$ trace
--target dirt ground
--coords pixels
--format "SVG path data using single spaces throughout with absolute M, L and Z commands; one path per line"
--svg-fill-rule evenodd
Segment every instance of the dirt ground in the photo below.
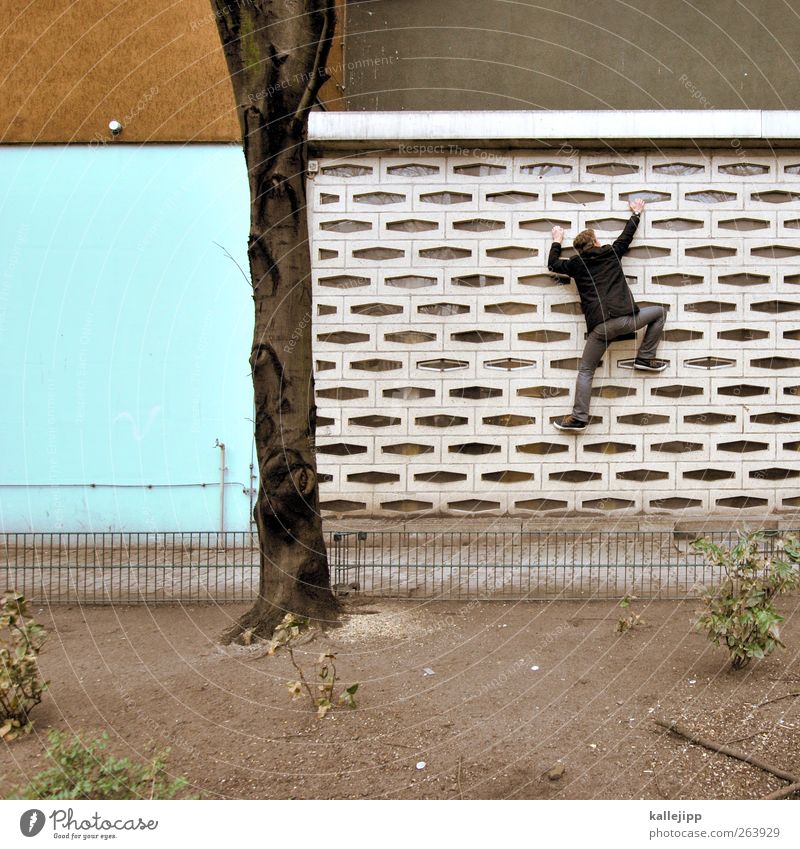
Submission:
M 327 646 L 337 652 L 340 679 L 360 683 L 357 710 L 339 708 L 320 721 L 306 702 L 291 701 L 285 682 L 297 678 L 285 653 L 265 657 L 263 646 L 222 647 L 217 636 L 243 609 L 236 607 L 180 607 L 57 608 L 37 614 L 52 632 L 41 660 L 51 688 L 34 715 L 36 734 L 0 747 L 0 797 L 45 765 L 43 736 L 49 726 L 93 736 L 107 729 L 116 755 L 145 756 L 169 746 L 171 771 L 189 777 L 191 795 L 206 798 L 428 798 L 609 799 L 760 798 L 784 783 L 754 767 L 702 749 L 654 726 L 655 716 L 678 720 L 702 735 L 737 746 L 791 772 L 800 773 L 800 695 L 756 707 L 761 701 L 800 691 L 800 597 L 784 603 L 784 637 L 789 648 L 738 673 L 728 673 L 725 655 L 692 629 L 696 603 L 635 603 L 647 625 L 619 636 L 613 628 L 622 611 L 612 602 L 503 603 L 497 602 L 393 602 L 381 600 L 350 605 L 342 627 L 316 637 L 296 653 L 307 668 Z M 546 774 L 553 767 L 564 773 L 554 781 Z

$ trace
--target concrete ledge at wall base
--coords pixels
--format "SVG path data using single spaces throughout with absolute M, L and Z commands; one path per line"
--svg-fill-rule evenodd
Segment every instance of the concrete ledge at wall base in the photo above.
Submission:
M 734 140 L 755 147 L 783 147 L 796 145 L 800 137 L 800 110 L 710 110 L 671 110 L 471 111 L 314 112 L 310 116 L 308 138 L 312 148 L 319 150 L 345 149 L 364 150 L 410 142 L 405 153 L 435 154 L 437 145 L 444 144 L 443 154 L 454 153 L 446 146 L 464 143 L 479 147 L 508 146 L 516 148 L 551 147 L 569 143 L 576 147 L 595 147 L 599 144 L 617 147 L 659 147 L 667 143 L 672 147 L 694 147 L 698 142 L 707 147 L 728 147 Z
M 679 536 L 687 535 L 693 538 L 705 533 L 741 530 L 745 532 L 794 530 L 800 527 L 800 516 L 788 515 L 779 519 L 753 516 L 739 518 L 711 516 L 706 519 L 677 520 L 672 516 L 648 516 L 620 518 L 576 516 L 559 518 L 513 518 L 507 517 L 493 518 L 472 516 L 433 518 L 422 516 L 410 519 L 395 518 L 339 520 L 322 520 L 325 533 L 388 532 L 411 532 L 458 533 L 471 531 L 477 533 L 528 532 L 580 533 L 649 532 L 670 532 Z

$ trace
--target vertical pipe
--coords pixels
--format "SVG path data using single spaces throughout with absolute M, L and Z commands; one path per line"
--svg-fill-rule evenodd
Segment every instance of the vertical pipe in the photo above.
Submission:
M 221 541 L 221 547 L 225 548 L 225 473 L 226 469 L 225 462 L 225 444 L 221 442 L 217 439 L 214 446 L 219 448 L 221 452 L 220 457 L 220 518 L 219 533 Z
M 255 485 L 256 477 L 254 470 L 254 464 L 251 460 L 250 467 L 249 498 L 249 526 L 251 534 L 254 530 L 255 525 L 254 512 L 254 498 L 256 491 Z
M 225 443 L 220 443 L 221 456 L 220 459 L 220 532 L 222 539 L 222 546 L 225 547 L 225 472 L 226 468 L 225 463 Z

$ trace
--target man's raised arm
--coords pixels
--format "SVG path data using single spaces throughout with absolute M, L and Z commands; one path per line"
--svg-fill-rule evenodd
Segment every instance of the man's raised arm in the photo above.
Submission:
M 644 211 L 645 205 L 644 200 L 638 198 L 629 202 L 629 207 L 633 215 L 626 224 L 620 236 L 612 243 L 612 248 L 618 257 L 622 257 L 628 250 L 632 241 L 640 220 L 641 213 Z
M 550 249 L 548 259 L 548 270 L 555 273 L 569 276 L 568 261 L 560 259 L 561 251 L 561 245 L 564 235 L 564 229 L 557 225 L 552 228 L 552 234 L 553 242 Z

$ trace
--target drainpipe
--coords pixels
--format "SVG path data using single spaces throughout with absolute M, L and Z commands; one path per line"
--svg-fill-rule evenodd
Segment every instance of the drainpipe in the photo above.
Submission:
M 254 470 L 254 464 L 251 460 L 250 469 L 249 498 L 249 525 L 251 533 L 255 530 L 254 509 L 254 498 L 256 494 L 256 476 Z
M 221 540 L 221 547 L 225 549 L 225 474 L 226 470 L 225 459 L 225 444 L 216 439 L 215 446 L 219 448 L 221 452 L 220 457 L 220 512 L 219 537 Z

